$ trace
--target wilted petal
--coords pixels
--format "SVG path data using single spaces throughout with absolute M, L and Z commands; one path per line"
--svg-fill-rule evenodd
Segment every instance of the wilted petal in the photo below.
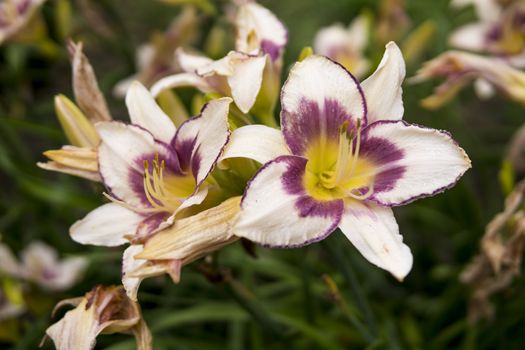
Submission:
M 277 60 L 282 55 L 283 49 L 288 40 L 287 30 L 279 19 L 269 10 L 254 2 L 247 2 L 239 7 L 235 23 L 237 31 L 236 50 L 250 54 L 259 54 L 261 51 L 269 55 L 273 61 Z
M 435 195 L 453 186 L 471 166 L 471 162 L 464 150 L 458 146 L 448 133 L 433 129 L 407 124 L 401 121 L 384 121 L 371 124 L 363 133 L 363 141 L 360 156 L 369 161 L 377 167 L 374 182 L 374 193 L 369 199 L 382 205 L 391 206 L 405 204 L 419 198 Z
M 131 272 L 136 270 L 145 265 L 148 261 L 144 259 L 138 259 L 134 256 L 143 251 L 143 245 L 131 245 L 123 252 L 122 265 L 122 283 L 126 291 L 127 296 L 133 301 L 137 301 L 137 295 L 139 287 L 144 277 L 131 277 L 130 274 Z
M 350 200 L 345 203 L 345 212 L 339 225 L 340 229 L 362 255 L 370 262 L 388 271 L 399 280 L 403 280 L 412 268 L 413 259 L 409 247 L 404 244 L 396 221 L 390 208 L 381 207 L 371 203 L 366 203 Z
M 116 246 L 124 244 L 130 241 L 125 237 L 135 235 L 138 227 L 145 218 L 143 215 L 138 214 L 133 211 L 115 203 L 108 203 L 97 208 L 89 213 L 88 215 L 71 226 L 70 231 L 71 236 L 77 243 L 104 246 Z
M 66 173 L 89 179 L 93 181 L 101 181 L 98 169 L 97 151 L 87 148 L 82 148 L 71 146 L 65 146 L 58 150 L 51 150 L 44 152 L 44 155 L 51 160 L 51 162 L 43 163 L 37 163 L 38 166 L 44 169 Z
M 96 342 L 96 338 L 100 333 L 110 334 L 130 331 L 134 333 L 137 341 L 137 350 L 150 350 L 152 345 L 150 332 L 143 322 L 138 304 L 127 298 L 123 288 L 114 286 L 110 287 L 97 286 L 84 297 L 75 309 L 67 312 L 61 320 L 49 327 L 46 331 L 47 336 L 51 338 L 58 350 L 68 350 L 72 349 L 85 350 L 94 349 Z
M 303 186 L 303 177 L 305 170 L 306 162 L 304 158 L 293 156 L 282 156 L 268 163 L 256 174 L 247 187 L 241 205 L 241 211 L 233 232 L 238 236 L 247 238 L 253 241 L 267 246 L 280 247 L 292 247 L 304 245 L 323 239 L 333 231 L 339 223 L 343 210 L 343 200 L 318 201 L 307 194 Z
M 150 239 L 146 243 L 143 251 L 136 255 L 136 258 L 142 259 L 159 260 L 168 260 L 175 259 L 180 260 L 185 264 L 190 262 L 216 250 L 238 239 L 234 234 L 232 229 L 233 223 L 237 216 L 240 210 L 240 197 L 234 197 L 229 199 L 217 206 L 192 216 L 175 221 L 173 225 L 157 233 Z
M 136 301 L 138 289 L 143 279 L 162 275 L 166 273 L 169 275 L 174 283 L 178 283 L 180 279 L 180 271 L 182 264 L 182 260 L 158 260 L 156 259 L 152 260 L 142 259 L 137 257 L 143 250 L 143 245 L 132 245 L 124 251 L 122 270 L 122 282 L 130 299 Z
M 200 115 L 187 121 L 181 125 L 173 141 L 173 145 L 176 150 L 180 160 L 182 169 L 189 169 L 195 178 L 198 186 L 204 180 L 215 165 L 219 158 L 228 140 L 230 132 L 228 122 L 229 104 L 233 101 L 229 98 L 221 98 L 208 102 L 203 108 Z
M 324 57 L 314 55 L 307 58 L 293 66 L 282 90 L 281 99 L 282 108 L 281 117 L 281 123 L 286 141 L 293 154 L 304 155 L 309 145 L 319 139 L 332 140 L 338 140 L 341 125 L 346 121 L 350 123 L 349 128 L 354 127 L 359 119 L 362 125 L 366 124 L 366 103 L 360 86 L 353 76 L 341 66 Z
M 386 45 L 386 50 L 382 59 L 376 70 L 371 76 L 361 83 L 366 99 L 368 110 L 367 118 L 369 123 L 379 120 L 398 120 L 402 119 L 404 111 L 402 96 L 402 84 L 405 77 L 405 63 L 401 52 L 398 47 L 393 41 Z
M 162 110 L 155 101 L 150 93 L 142 84 L 135 80 L 131 85 L 126 95 L 126 103 L 130 117 L 132 123 L 142 127 L 150 132 L 158 140 L 168 143 L 171 141 L 175 134 L 176 130 L 175 126 L 171 120 Z
M 237 157 L 248 158 L 263 164 L 282 155 L 290 155 L 290 151 L 285 141 L 281 131 L 264 125 L 247 125 L 234 130 L 231 135 L 223 154 L 219 161 Z
M 93 69 L 87 58 L 82 51 L 82 43 L 75 44 L 71 40 L 68 45 L 72 63 L 73 79 L 73 88 L 76 100 L 80 107 L 92 122 L 103 121 L 110 121 L 112 118 L 109 112 L 106 101 L 98 86 L 97 80 Z

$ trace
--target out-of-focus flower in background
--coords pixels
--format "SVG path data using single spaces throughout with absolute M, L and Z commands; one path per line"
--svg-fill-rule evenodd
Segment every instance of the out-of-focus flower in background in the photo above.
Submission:
M 33 18 L 40 7 L 47 0 L 7 0 L 0 3 L 0 44 L 17 36 L 27 36 L 32 37 L 31 33 L 26 33 L 29 32 L 40 32 L 43 30 L 42 26 L 43 24 Z
M 142 317 L 139 305 L 129 299 L 121 286 L 104 286 L 98 285 L 83 297 L 64 300 L 57 304 L 54 311 L 69 304 L 76 308 L 69 311 L 56 323 L 50 326 L 46 331 L 46 336 L 42 341 L 42 345 L 48 337 L 52 340 L 58 350 L 89 350 L 95 348 L 97 336 L 101 334 L 132 333 L 135 337 L 137 350 L 150 350 L 152 346 L 152 336 Z
M 499 58 L 518 68 L 525 68 L 525 3 L 522 1 L 513 1 L 501 3 L 495 0 L 460 0 L 451 2 L 453 6 L 458 7 L 464 6 L 470 3 L 474 5 L 479 18 L 479 22 L 467 24 L 459 28 L 451 34 L 449 39 L 450 45 L 456 48 L 488 54 Z
M 34 241 L 21 252 L 19 262 L 15 257 L 9 248 L 5 245 L 0 243 L 0 256 L 2 263 L 0 266 L 0 275 L 4 275 L 16 279 L 34 283 L 44 290 L 53 291 L 63 291 L 72 287 L 81 277 L 87 266 L 87 259 L 80 257 L 73 257 L 60 260 L 57 251 L 42 242 Z
M 474 81 L 478 86 L 478 91 L 483 94 L 492 95 L 492 88 L 495 88 L 511 99 L 521 104 L 525 104 L 525 73 L 517 69 L 512 67 L 505 62 L 497 58 L 492 58 L 470 53 L 457 51 L 448 51 L 425 63 L 424 65 L 411 80 L 412 83 L 418 83 L 434 78 L 445 78 L 445 82 L 435 88 L 434 93 L 421 101 L 422 105 L 427 108 L 432 109 L 438 108 L 449 101 L 464 87 Z
M 383 58 L 375 72 L 361 84 L 344 68 L 321 56 L 311 56 L 293 66 L 281 94 L 281 123 L 284 137 L 291 153 L 279 157 L 265 164 L 249 183 L 241 203 L 241 211 L 234 229 L 235 234 L 267 246 L 280 247 L 297 247 L 324 239 L 338 227 L 366 259 L 402 280 L 412 268 L 412 256 L 409 248 L 404 244 L 391 208 L 439 193 L 453 186 L 470 166 L 470 158 L 452 139 L 448 133 L 403 122 L 402 82 L 405 76 L 405 65 L 401 52 L 394 42 L 387 44 Z
M 356 77 L 361 78 L 369 71 L 370 63 L 363 55 L 365 49 L 369 41 L 369 33 L 370 21 L 369 16 L 362 14 L 353 20 L 347 28 L 340 24 L 335 24 L 318 31 L 314 39 L 313 51 L 317 54 L 326 56 L 341 64 Z
M 174 57 L 174 52 L 176 48 L 193 44 L 198 36 L 199 32 L 198 27 L 200 22 L 196 9 L 192 6 L 185 6 L 179 15 L 174 19 L 165 32 L 153 34 L 150 43 L 144 44 L 138 47 L 136 57 L 137 73 L 126 79 L 118 83 L 114 88 L 113 93 L 117 96 L 124 97 L 128 89 L 133 81 L 137 80 L 148 87 L 161 78 L 177 72 L 179 68 L 176 64 Z

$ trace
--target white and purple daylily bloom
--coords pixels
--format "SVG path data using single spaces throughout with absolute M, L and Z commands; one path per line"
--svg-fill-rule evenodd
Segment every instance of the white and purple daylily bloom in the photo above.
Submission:
M 104 184 L 113 203 L 106 204 L 96 209 L 85 218 L 72 226 L 71 233 L 73 238 L 81 243 L 115 246 L 128 242 L 127 236 L 146 235 L 152 232 L 164 221 L 185 208 L 202 202 L 207 195 L 207 188 L 203 183 L 214 166 L 228 140 L 230 134 L 227 119 L 229 106 L 231 99 L 226 98 L 210 101 L 203 109 L 200 115 L 187 121 L 177 130 L 170 119 L 160 108 L 146 89 L 138 81 L 129 88 L 126 100 L 132 124 L 128 125 L 118 122 L 106 122 L 97 124 L 97 130 L 102 141 L 98 148 L 99 171 Z
M 208 192 L 207 177 L 214 167 L 229 138 L 228 114 L 231 98 L 223 98 L 211 101 L 203 107 L 200 115 L 188 120 L 177 130 L 167 115 L 161 110 L 145 87 L 136 81 L 128 90 L 126 101 L 132 124 L 128 125 L 118 122 L 104 122 L 96 125 L 101 142 L 98 148 L 99 172 L 112 203 L 105 204 L 89 213 L 85 218 L 75 223 L 70 230 L 72 238 L 79 243 L 106 246 L 116 246 L 132 242 L 130 249 L 135 252 L 154 232 L 170 225 L 174 219 L 183 209 L 202 203 Z M 155 272 L 158 274 L 167 271 L 177 281 L 180 264 L 176 262 L 168 262 Z M 141 280 L 134 279 L 132 283 L 125 285 L 132 296 L 136 295 L 136 290 Z M 127 263 L 124 268 L 132 266 Z
M 376 72 L 361 84 L 341 66 L 323 56 L 311 56 L 294 65 L 283 88 L 281 96 L 281 123 L 285 140 L 290 150 L 289 154 L 280 156 L 265 164 L 249 183 L 241 203 L 241 211 L 234 230 L 237 235 L 271 247 L 297 247 L 321 240 L 339 227 L 364 257 L 372 263 L 390 272 L 398 279 L 403 279 L 411 269 L 413 259 L 409 248 L 404 244 L 391 208 L 425 197 L 434 195 L 454 185 L 471 164 L 467 155 L 446 132 L 409 124 L 402 121 L 403 111 L 401 84 L 405 75 L 405 65 L 399 48 L 392 42 L 387 45 L 385 54 Z

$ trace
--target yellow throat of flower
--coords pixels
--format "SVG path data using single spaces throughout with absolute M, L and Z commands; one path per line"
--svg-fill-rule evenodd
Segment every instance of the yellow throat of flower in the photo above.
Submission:
M 149 160 L 144 160 L 144 193 L 153 210 L 157 211 L 174 212 L 181 205 L 182 201 L 193 193 L 196 185 L 194 178 L 190 175 L 185 175 L 179 176 L 170 174 L 165 177 L 165 160 L 159 161 L 159 157 L 157 153 L 155 157 L 151 162 L 151 170 Z
M 303 183 L 307 192 L 313 197 L 319 200 L 329 200 L 340 199 L 349 197 L 360 200 L 366 199 L 372 195 L 374 188 L 374 167 L 372 163 L 360 156 L 362 126 L 359 119 L 356 128 L 348 130 L 348 122 L 343 123 L 339 130 L 339 137 L 336 143 L 322 136 L 310 146 L 307 152 L 308 161 Z

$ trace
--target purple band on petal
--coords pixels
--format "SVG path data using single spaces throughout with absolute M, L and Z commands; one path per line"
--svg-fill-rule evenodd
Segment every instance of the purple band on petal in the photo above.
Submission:
M 269 55 L 272 60 L 272 62 L 274 62 L 281 56 L 282 46 L 278 45 L 273 42 L 269 40 L 265 39 L 266 40 L 262 40 L 260 45 L 263 52 Z
M 145 238 L 156 229 L 157 229 L 162 222 L 169 217 L 170 213 L 162 212 L 157 213 L 146 217 L 138 226 L 136 232 L 136 236 L 141 239 Z
M 185 172 L 191 169 L 194 175 L 197 174 L 193 170 L 192 157 L 193 151 L 195 147 L 197 139 L 197 135 L 191 139 L 180 140 L 175 141 L 175 138 L 172 142 L 172 147 L 174 147 L 177 153 L 180 164 L 181 169 Z
M 402 177 L 406 170 L 405 166 L 396 164 L 400 160 L 404 158 L 404 152 L 391 142 L 385 138 L 373 137 L 366 137 L 366 130 L 364 130 L 364 136 L 361 145 L 360 157 L 372 162 L 376 166 L 384 169 L 376 175 L 374 182 L 374 193 L 388 191 L 394 188 L 396 181 Z M 376 123 L 369 125 L 372 126 Z
M 291 150 L 294 155 L 304 155 L 310 143 L 316 141 L 324 134 L 327 140 L 333 140 L 338 143 L 341 124 L 348 121 L 348 130 L 356 127 L 353 119 L 337 101 L 330 99 L 325 99 L 324 103 L 321 107 L 317 102 L 303 98 L 298 111 L 293 114 L 285 110 L 282 111 L 283 131 L 286 141 Z

